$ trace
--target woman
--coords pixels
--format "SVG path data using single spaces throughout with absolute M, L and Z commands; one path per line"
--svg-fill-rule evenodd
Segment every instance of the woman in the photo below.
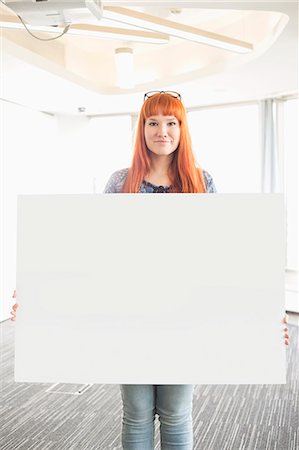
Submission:
M 180 95 L 175 92 L 153 91 L 144 95 L 144 103 L 140 111 L 135 140 L 133 160 L 130 168 L 117 171 L 110 178 L 105 189 L 105 193 L 174 193 L 178 192 L 189 193 L 209 193 L 216 192 L 212 177 L 208 173 L 196 165 L 191 145 L 191 140 L 187 123 L 186 111 L 182 103 Z M 155 414 L 158 414 L 160 422 L 161 450 L 189 450 L 193 449 L 192 407 L 193 385 L 121 385 L 121 391 L 123 406 L 122 442 L 124 450 L 154 450 L 154 424 Z M 15 321 L 17 304 L 15 304 L 11 313 Z M 285 327 L 285 343 L 287 344 L 288 335 Z
M 111 177 L 105 189 L 105 193 L 173 193 L 178 192 L 195 193 L 216 192 L 212 177 L 205 171 L 196 166 L 191 147 L 191 140 L 187 122 L 186 112 L 178 92 L 148 92 L 144 97 L 144 103 L 140 111 L 135 140 L 133 160 L 130 169 L 125 169 L 115 172 Z M 121 391 L 123 402 L 123 418 L 122 441 L 124 450 L 149 450 L 154 448 L 154 423 L 155 413 L 159 414 L 161 437 L 161 446 L 162 450 L 173 449 L 189 450 L 193 448 L 192 413 L 192 407 L 193 385 L 121 385 Z

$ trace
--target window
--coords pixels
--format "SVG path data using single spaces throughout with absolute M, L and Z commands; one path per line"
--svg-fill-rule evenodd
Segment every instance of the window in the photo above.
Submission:
M 248 193 L 261 192 L 261 171 L 262 164 L 259 131 L 259 111 L 258 104 L 246 104 L 242 105 L 209 108 L 190 112 L 188 116 L 194 152 L 198 163 L 212 175 L 218 192 L 225 193 Z
M 285 195 L 287 218 L 287 268 L 291 270 L 298 270 L 298 172 L 297 174 L 298 166 L 298 98 L 284 102 L 284 131 L 283 135 L 284 161 L 284 177 Z

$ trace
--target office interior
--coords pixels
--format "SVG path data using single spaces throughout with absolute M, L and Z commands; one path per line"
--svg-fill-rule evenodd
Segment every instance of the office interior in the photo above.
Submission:
M 117 385 L 83 385 L 14 383 L 14 336 L 17 323 L 10 320 L 10 312 L 15 300 L 12 296 L 16 285 L 16 265 L 17 195 L 25 194 L 101 194 L 111 174 L 117 170 L 130 166 L 135 127 L 145 91 L 179 91 L 187 110 L 193 149 L 199 165 L 212 174 L 218 193 L 283 193 L 285 202 L 286 236 L 285 274 L 285 310 L 288 315 L 290 342 L 286 349 L 287 367 L 287 384 L 270 386 L 214 385 L 196 386 L 194 397 L 194 448 L 208 450 L 266 449 L 295 450 L 299 448 L 298 412 L 298 336 L 299 314 L 298 277 L 298 2 L 238 2 L 133 1 L 102 2 L 104 19 L 95 19 L 85 10 L 87 26 L 72 26 L 66 31 L 61 27 L 31 25 L 27 16 L 27 30 L 7 1 L 0 4 L 1 18 L 2 79 L 1 88 L 1 292 L 0 311 L 2 411 L 1 418 L 0 449 L 65 449 L 69 450 L 120 449 L 121 399 Z M 138 30 L 151 30 L 104 18 L 111 6 L 119 6 L 159 19 L 184 25 L 239 41 L 247 51 L 237 51 L 209 42 L 201 42 L 184 35 L 162 33 L 161 43 L 138 41 Z M 114 29 L 115 36 L 102 34 L 97 27 L 100 21 Z M 116 36 L 115 27 L 132 34 Z M 155 449 L 159 449 L 159 431 L 157 426 Z M 123 66 L 118 60 L 119 55 L 127 57 Z M 244 43 L 251 43 L 249 51 Z

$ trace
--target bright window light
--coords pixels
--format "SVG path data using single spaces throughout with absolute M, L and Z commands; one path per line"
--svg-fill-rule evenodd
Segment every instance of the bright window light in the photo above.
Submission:
M 257 104 L 250 104 L 250 105 L 218 107 L 203 109 L 188 114 L 193 147 L 198 163 L 213 176 L 217 190 L 223 193 L 250 193 L 261 192 L 261 162 L 262 164 L 259 134 L 259 112 Z
M 298 99 L 294 99 L 285 102 L 284 107 L 284 168 L 285 192 L 287 219 L 287 269 L 298 270 Z

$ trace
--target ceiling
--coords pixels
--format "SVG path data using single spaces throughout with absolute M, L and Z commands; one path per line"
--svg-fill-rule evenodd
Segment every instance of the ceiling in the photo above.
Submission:
M 246 2 L 241 0 L 237 2 L 172 2 L 168 1 L 136 2 L 103 2 L 104 6 L 117 3 L 136 10 L 249 42 L 254 45 L 254 50 L 247 54 L 239 54 L 217 48 L 172 37 L 167 44 L 148 44 L 66 35 L 54 41 L 42 42 L 31 37 L 26 30 L 2 30 L 1 35 L 3 53 L 2 64 L 2 98 L 37 109 L 55 113 L 78 114 L 78 107 L 84 107 L 87 115 L 138 110 L 143 91 L 168 88 L 180 90 L 187 106 L 218 103 L 258 98 L 297 91 L 298 2 Z M 116 73 L 114 57 L 115 48 L 126 46 L 133 48 L 136 87 L 129 90 L 120 89 L 116 85 Z M 0 3 L 1 12 L 4 17 L 15 15 Z M 35 32 L 40 38 L 50 35 Z M 100 25 L 113 24 L 106 21 Z

